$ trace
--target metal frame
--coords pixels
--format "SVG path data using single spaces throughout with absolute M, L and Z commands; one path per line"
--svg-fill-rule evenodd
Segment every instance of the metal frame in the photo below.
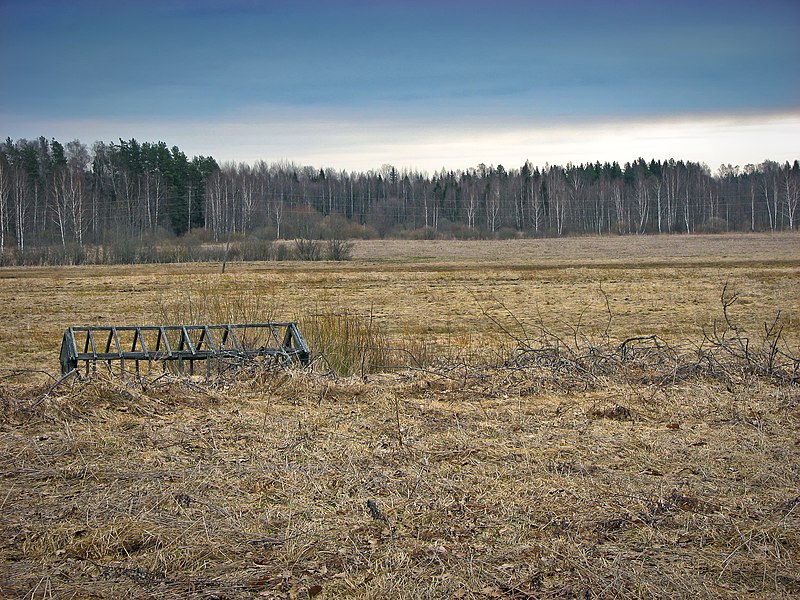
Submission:
M 226 358 L 235 360 L 259 357 L 271 357 L 282 363 L 295 362 L 304 365 L 310 364 L 311 353 L 295 322 L 277 322 L 272 323 L 208 325 L 146 326 L 75 326 L 65 329 L 60 352 L 61 372 L 65 374 L 77 369 L 80 362 L 85 362 L 87 373 L 91 364 L 95 369 L 98 362 L 106 362 L 110 371 L 115 361 L 119 362 L 120 371 L 125 372 L 125 361 L 134 361 L 137 373 L 141 362 L 146 360 L 150 369 L 155 362 L 161 362 L 166 369 L 166 361 L 176 361 L 179 372 L 184 372 L 184 363 L 188 361 L 190 374 L 194 374 L 194 363 L 199 360 L 206 360 L 206 373 L 210 373 L 212 359 L 222 360 Z

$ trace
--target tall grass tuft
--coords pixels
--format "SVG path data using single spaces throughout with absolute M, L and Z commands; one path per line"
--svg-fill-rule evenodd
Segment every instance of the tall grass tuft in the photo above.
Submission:
M 318 312 L 299 319 L 299 326 L 314 355 L 323 357 L 332 370 L 343 376 L 358 374 L 362 375 L 393 366 L 391 343 L 385 330 L 374 318 L 373 314 L 361 315 L 345 310 L 336 312 L 330 311 Z
M 324 306 L 309 311 L 293 305 L 288 311 L 279 305 L 277 293 L 273 288 L 260 286 L 249 287 L 224 275 L 217 279 L 187 283 L 181 296 L 162 296 L 158 299 L 155 316 L 159 324 L 168 325 L 226 324 L 233 323 L 259 323 L 289 320 L 297 321 L 301 332 L 314 356 L 339 376 L 364 375 L 386 370 L 413 368 L 431 364 L 434 356 L 442 357 L 440 349 L 435 351 L 431 342 L 412 335 L 401 335 L 394 339 L 390 338 L 385 326 L 372 313 L 366 314 Z
M 157 309 L 160 322 L 165 325 L 263 323 L 275 320 L 277 309 L 275 294 L 271 289 L 248 288 L 225 279 L 200 285 L 196 284 L 190 285 L 184 294 L 179 297 L 162 297 L 158 299 Z

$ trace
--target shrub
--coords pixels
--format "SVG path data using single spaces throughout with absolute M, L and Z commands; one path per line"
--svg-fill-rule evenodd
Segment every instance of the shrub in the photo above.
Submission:
M 471 228 L 461 223 L 454 223 L 449 226 L 448 231 L 450 235 L 459 240 L 473 240 L 482 238 L 481 231 L 477 228 Z
M 353 224 L 341 214 L 330 214 L 323 219 L 320 225 L 320 231 L 323 237 L 329 240 L 346 238 L 350 236 L 350 229 Z
M 246 287 L 231 279 L 222 278 L 214 282 L 194 283 L 187 286 L 186 292 L 179 297 L 163 295 L 157 301 L 158 318 L 161 323 L 167 325 L 194 324 L 261 323 L 274 321 L 277 311 L 276 299 L 273 289 L 259 289 Z
M 431 227 L 421 227 L 423 228 L 414 229 L 406 231 L 403 236 L 405 239 L 414 240 L 433 240 L 438 238 L 437 232 Z
M 295 252 L 298 259 L 305 261 L 317 261 L 321 260 L 322 253 L 321 250 L 321 244 L 319 241 L 306 238 L 298 238 L 295 242 Z
M 709 219 L 696 229 L 701 233 L 722 233 L 729 230 L 729 225 L 727 220 L 718 217 L 714 217 Z
M 279 241 L 273 245 L 273 250 L 272 259 L 276 261 L 284 261 L 293 259 L 291 249 L 286 243 Z
M 326 259 L 333 261 L 346 261 L 352 258 L 353 243 L 347 240 L 337 239 L 332 239 L 327 242 L 327 250 Z
M 494 239 L 505 240 L 516 239 L 520 237 L 520 233 L 516 229 L 505 226 L 507 227 L 502 227 L 494 233 Z
M 241 260 L 246 261 L 266 261 L 271 259 L 272 255 L 272 243 L 255 237 L 251 237 L 240 243 L 240 252 Z

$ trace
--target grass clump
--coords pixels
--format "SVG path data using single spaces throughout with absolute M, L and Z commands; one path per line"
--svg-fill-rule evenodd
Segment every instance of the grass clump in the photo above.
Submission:
M 225 280 L 189 285 L 186 294 L 179 298 L 160 296 L 157 304 L 159 325 L 200 324 L 261 323 L 286 320 L 296 321 L 317 362 L 340 376 L 361 375 L 417 364 L 425 357 L 425 344 L 409 341 L 395 342 L 391 340 L 384 325 L 371 313 L 365 315 L 345 309 L 341 310 L 326 307 L 313 311 L 287 315 L 281 311 L 272 288 L 248 287 Z
M 339 375 L 365 374 L 378 370 L 391 367 L 391 343 L 385 330 L 376 320 L 373 314 L 363 315 L 344 310 L 342 311 L 321 311 L 303 317 L 299 322 L 300 328 L 314 355 L 322 358 L 327 366 Z
M 274 292 L 270 287 L 258 288 L 237 282 L 230 278 L 222 277 L 221 279 L 188 284 L 184 293 L 178 296 L 172 295 L 160 295 L 156 303 L 156 316 L 160 324 L 166 325 L 258 323 L 267 323 L 275 320 L 278 313 L 278 308 Z

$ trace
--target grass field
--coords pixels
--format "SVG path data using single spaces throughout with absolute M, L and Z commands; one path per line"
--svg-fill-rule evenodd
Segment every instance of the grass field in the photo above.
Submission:
M 0 465 L 0 597 L 151 598 L 343 597 L 468 598 L 786 598 L 800 595 L 800 392 L 790 358 L 800 356 L 800 236 L 761 235 L 586 238 L 497 242 L 359 241 L 347 263 L 252 263 L 210 264 L 0 269 Z M 252 368 L 217 380 L 97 375 L 54 384 L 62 331 L 69 325 L 295 319 L 308 331 L 323 315 L 367 320 L 380 330 L 381 343 L 407 350 L 408 360 L 374 361 L 369 370 L 338 377 L 317 361 L 314 369 L 281 371 Z M 763 369 L 771 348 L 780 350 L 781 369 Z M 727 336 L 715 347 L 709 339 L 715 327 Z M 779 325 L 765 346 L 765 323 Z M 722 308 L 723 289 L 730 304 L 726 323 Z M 746 337 L 748 357 L 734 356 Z

